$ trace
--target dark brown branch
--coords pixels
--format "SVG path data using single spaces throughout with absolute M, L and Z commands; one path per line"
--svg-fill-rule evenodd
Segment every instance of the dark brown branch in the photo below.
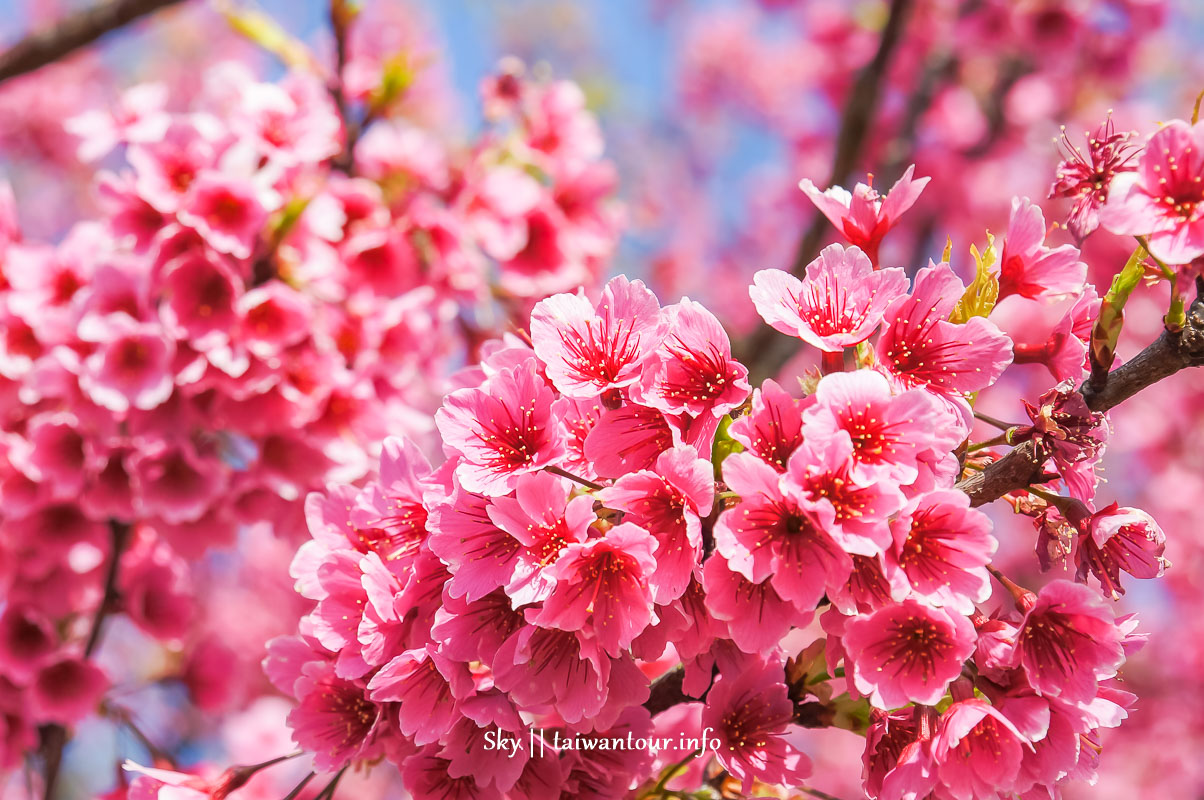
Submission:
M 67 16 L 50 27 L 32 33 L 0 54 L 0 82 L 30 72 L 57 61 L 90 44 L 105 35 L 123 27 L 140 18 L 177 3 L 182 0 L 111 0 Z
M 329 15 L 335 46 L 335 58 L 334 71 L 330 81 L 330 93 L 343 124 L 345 141 L 342 152 L 335 157 L 332 163 L 335 168 L 350 175 L 354 166 L 354 151 L 361 129 L 360 125 L 352 116 L 350 105 L 347 99 L 343 83 L 348 54 L 349 29 L 354 15 L 345 0 L 330 0 L 330 11 Z
M 827 186 L 840 185 L 848 182 L 858 162 L 875 114 L 890 62 L 900 40 L 912 5 L 912 0 L 891 0 L 889 15 L 881 34 L 878 47 L 872 59 L 860 72 L 847 98 L 836 137 L 836 151 Z M 757 379 L 777 372 L 795 350 L 796 340 L 777 335 L 768 325 L 760 328 L 746 343 L 746 360 Z M 804 275 L 807 264 L 818 255 L 828 221 L 822 214 L 816 213 L 802 235 L 795 250 L 791 271 L 798 276 Z
M 1095 411 L 1104 412 L 1118 405 L 1142 390 L 1188 367 L 1204 366 L 1204 297 L 1198 296 L 1189 310 L 1184 329 L 1179 332 L 1164 331 L 1158 339 L 1125 364 L 1110 373 L 1101 388 L 1096 389 L 1094 383 L 1088 383 L 1080 390 L 1088 406 Z M 1002 458 L 959 483 L 957 487 L 970 496 L 972 506 L 978 506 L 990 502 L 1008 493 L 1039 481 L 1044 475 L 1030 440 L 1015 448 Z

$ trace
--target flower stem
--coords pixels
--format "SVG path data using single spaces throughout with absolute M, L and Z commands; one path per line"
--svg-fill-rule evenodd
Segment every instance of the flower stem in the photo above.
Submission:
M 593 490 L 602 490 L 604 487 L 600 484 L 586 479 L 569 472 L 555 465 L 544 466 L 545 471 L 568 479 Z

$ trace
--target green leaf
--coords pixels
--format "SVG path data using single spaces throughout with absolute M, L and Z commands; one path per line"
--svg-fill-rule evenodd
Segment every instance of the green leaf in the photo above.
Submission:
M 1148 254 L 1143 246 L 1138 246 L 1113 281 L 1101 304 L 1098 318 L 1091 334 L 1090 347 L 1090 355 L 1093 371 L 1110 369 L 1114 360 L 1116 347 L 1123 325 L 1124 317 L 1123 310 L 1129 296 L 1139 283 L 1145 272 L 1144 262 Z
M 232 2 L 224 1 L 216 3 L 216 8 L 230 26 L 234 30 L 274 55 L 287 66 L 316 72 L 320 71 L 314 57 L 307 47 L 281 27 L 273 17 L 255 8 L 241 7 Z

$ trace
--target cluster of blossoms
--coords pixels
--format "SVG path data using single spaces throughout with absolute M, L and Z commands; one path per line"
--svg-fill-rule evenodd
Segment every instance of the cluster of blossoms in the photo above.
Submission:
M 56 246 L 23 240 L 8 185 L 0 185 L 0 684 L 0 769 L 9 770 L 38 747 L 38 728 L 74 725 L 92 714 L 113 679 L 92 661 L 105 616 L 116 611 L 175 653 L 173 663 L 201 706 L 206 703 L 202 678 L 236 655 L 202 627 L 203 605 L 192 568 L 209 548 L 230 548 L 246 525 L 269 521 L 276 537 L 296 541 L 304 534 L 303 497 L 329 481 L 357 481 L 367 473 L 388 430 L 426 438 L 451 367 L 472 359 L 478 343 L 547 293 L 594 282 L 617 237 L 612 167 L 601 159 L 602 139 L 579 89 L 569 82 L 531 81 L 513 67 L 486 82 L 483 93 L 492 125 L 470 149 L 452 150 L 430 131 L 396 118 L 368 125 L 346 170 L 337 169 L 348 137 L 326 84 L 313 73 L 293 72 L 277 83 L 259 83 L 242 65 L 226 63 L 205 73 L 203 90 L 188 110 L 173 110 L 166 85 L 142 85 L 126 91 L 116 109 L 86 113 L 67 124 L 79 136 L 81 157 L 114 164 L 96 180 L 103 217 L 75 225 Z M 346 87 L 346 101 L 368 103 L 370 70 Z
M 811 773 L 799 727 L 838 724 L 866 733 L 864 788 L 868 798 L 1057 797 L 1064 782 L 1092 779 L 1100 751 L 1099 730 L 1119 725 L 1133 699 L 1115 680 L 1127 654 L 1141 644 L 1133 618 L 1116 614 L 1086 575 L 1114 586 L 1122 570 L 1144 578 L 1161 571 L 1129 557 L 1140 540 L 1147 553 L 1161 544 L 1161 531 L 1140 511 L 1110 508 L 1081 520 L 1079 582 L 1055 579 L 1034 595 L 995 572 L 1016 602 L 987 610 L 996 543 L 990 521 L 956 485 L 967 466 L 981 468 L 982 455 L 967 450 L 976 395 L 996 382 L 1013 360 L 1013 341 L 985 316 L 993 306 L 979 296 L 985 279 L 1028 302 L 1044 302 L 1044 294 L 1083 296 L 1083 266 L 1074 247 L 1045 247 L 1040 210 L 1017 200 L 997 274 L 983 269 L 968 288 L 944 260 L 919 270 L 879 269 L 857 246 L 828 246 L 800 278 L 775 270 L 759 271 L 748 293 L 765 322 L 829 355 L 798 396 L 770 379 L 754 389 L 715 316 L 689 298 L 664 308 L 642 282 L 613 278 L 594 303 L 584 293 L 555 295 L 534 305 L 527 337 L 491 342 L 435 416 L 446 460 L 436 468 L 404 438 L 387 440 L 377 480 L 308 497 L 310 535 L 291 566 L 300 593 L 314 603 L 296 635 L 274 640 L 264 665 L 276 686 L 298 701 L 289 721 L 296 741 L 325 773 L 383 758 L 394 763 L 413 797 L 505 798 L 655 796 L 716 788 L 785 796 Z M 1061 478 L 1084 509 L 1092 499 L 1105 419 L 1075 406 L 1061 386 L 1012 435 L 1038 442 L 1052 481 Z M 843 231 L 886 231 L 924 186 L 909 174 L 885 199 L 866 187 L 813 196 Z M 1051 358 L 1040 362 L 1083 376 L 1087 347 L 1070 326 L 1078 364 Z M 602 743 L 661 741 L 651 751 Z M 682 744 L 681 730 L 705 732 L 700 743 Z

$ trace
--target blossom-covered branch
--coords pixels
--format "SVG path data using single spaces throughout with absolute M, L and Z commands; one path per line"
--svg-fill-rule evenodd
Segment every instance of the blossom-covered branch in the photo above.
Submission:
M 46 29 L 34 32 L 0 53 L 0 82 L 40 68 L 63 58 L 109 33 L 163 8 L 179 3 L 182 0 L 106 0 L 97 5 L 74 12 Z
M 1109 374 L 1103 386 L 1097 389 L 1089 382 L 1079 391 L 1089 408 L 1096 412 L 1106 412 L 1139 392 L 1188 367 L 1204 366 L 1204 295 L 1198 294 L 1187 313 L 1185 327 L 1180 331 L 1166 330 L 1151 344 L 1127 362 Z M 971 498 L 972 505 L 977 506 L 990 502 L 1008 493 L 1041 481 L 1043 474 L 1041 466 L 1044 459 L 1037 457 L 1035 443 L 1026 440 L 1000 458 L 956 485 Z

